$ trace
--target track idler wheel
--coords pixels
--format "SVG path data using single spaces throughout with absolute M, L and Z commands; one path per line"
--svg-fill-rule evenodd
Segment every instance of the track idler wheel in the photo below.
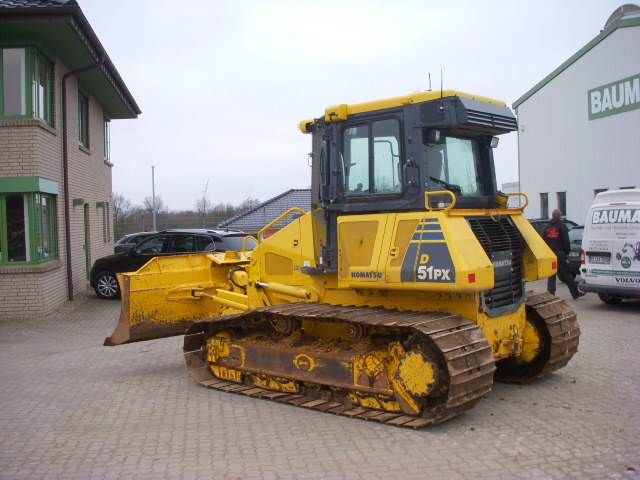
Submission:
M 497 364 L 496 379 L 500 381 L 512 383 L 528 383 L 542 376 L 564 367 L 577 351 L 579 340 L 580 331 L 575 313 L 566 302 L 548 293 L 528 295 L 527 300 L 526 321 L 522 336 L 522 350 L 519 356 L 503 360 Z

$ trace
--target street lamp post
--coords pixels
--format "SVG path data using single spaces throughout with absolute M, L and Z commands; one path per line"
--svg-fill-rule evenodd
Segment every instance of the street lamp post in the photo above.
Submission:
M 156 207 L 155 192 L 155 166 L 151 165 L 152 175 L 152 215 L 153 231 L 157 231 Z

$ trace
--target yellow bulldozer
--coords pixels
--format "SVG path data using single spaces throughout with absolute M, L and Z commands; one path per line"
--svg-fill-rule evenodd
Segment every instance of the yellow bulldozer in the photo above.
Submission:
M 155 258 L 136 272 L 119 275 L 123 310 L 113 335 L 105 340 L 106 346 L 184 334 L 184 356 L 192 378 L 206 387 L 331 413 L 399 426 L 417 428 L 443 421 L 466 411 L 491 390 L 494 380 L 525 383 L 565 366 L 577 350 L 580 332 L 575 313 L 564 301 L 547 293 L 525 293 L 525 283 L 554 275 L 558 260 L 522 214 L 527 202 L 525 194 L 502 194 L 496 187 L 493 153 L 499 135 L 517 129 L 515 117 L 504 102 L 451 90 L 422 92 L 378 101 L 331 106 L 321 117 L 300 122 L 300 129 L 312 138 L 312 209 L 307 212 L 297 208 L 286 211 L 259 232 L 252 249 Z M 266 239 L 264 233 L 280 227 Z

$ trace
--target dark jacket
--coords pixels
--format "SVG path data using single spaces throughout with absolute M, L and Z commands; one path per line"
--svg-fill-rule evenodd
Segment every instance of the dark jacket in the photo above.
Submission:
M 570 251 L 570 242 L 568 234 L 568 230 L 561 220 L 552 219 L 544 230 L 543 233 L 543 237 L 552 250 L 557 254 L 561 253 L 568 254 Z

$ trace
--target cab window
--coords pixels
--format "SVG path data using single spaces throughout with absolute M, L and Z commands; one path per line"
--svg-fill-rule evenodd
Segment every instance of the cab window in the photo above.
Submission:
M 369 162 L 369 125 L 349 127 L 344 134 L 344 170 L 345 192 L 348 195 L 361 195 L 370 193 Z
M 483 180 L 485 176 L 481 166 L 478 141 L 474 139 L 462 138 L 451 136 L 446 136 L 438 143 L 424 145 L 424 158 L 426 174 L 425 186 L 432 190 L 450 190 L 459 195 L 465 195 L 472 196 L 483 195 L 487 187 Z
M 400 152 L 400 122 L 396 119 L 385 119 L 347 128 L 343 135 L 343 156 L 342 160 L 345 195 L 352 196 L 378 194 L 393 194 L 401 192 L 402 186 Z

